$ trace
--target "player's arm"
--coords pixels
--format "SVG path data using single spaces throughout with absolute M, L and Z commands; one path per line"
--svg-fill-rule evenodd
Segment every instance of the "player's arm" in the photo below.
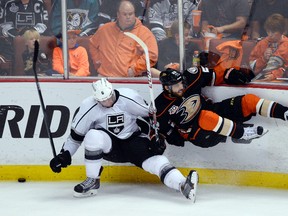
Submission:
M 167 37 L 164 29 L 162 17 L 162 13 L 161 2 L 159 1 L 153 1 L 152 0 L 151 5 L 148 10 L 149 16 L 150 29 L 155 36 L 157 40 L 158 41 L 159 41 Z
M 155 103 L 157 111 L 157 120 L 159 128 L 159 129 L 158 133 L 163 135 L 168 143 L 172 145 L 180 146 L 184 146 L 184 140 L 180 135 L 177 129 L 174 124 L 170 119 L 169 114 L 169 108 L 167 108 L 166 104 L 160 99 L 162 99 L 162 95 L 160 95 L 156 98 Z
M 92 125 L 92 121 L 88 114 L 91 109 L 91 104 L 84 101 L 81 105 L 80 108 L 77 109 L 75 113 L 72 121 L 70 134 L 67 139 L 63 145 L 61 150 L 59 154 L 50 161 L 50 168 L 51 168 L 53 172 L 60 173 L 62 168 L 66 168 L 67 166 L 71 165 L 72 159 L 71 157 L 74 155 L 79 148 L 84 139 L 85 135 L 88 131 Z

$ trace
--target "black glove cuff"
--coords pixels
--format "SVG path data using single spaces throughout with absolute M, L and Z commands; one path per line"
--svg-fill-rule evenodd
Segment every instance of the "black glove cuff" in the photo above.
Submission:
M 72 161 L 71 156 L 71 155 L 69 151 L 67 150 L 65 151 L 61 151 L 61 154 L 60 152 L 59 156 L 61 159 L 62 168 L 63 167 L 68 167 L 66 166 L 71 165 L 71 159 Z

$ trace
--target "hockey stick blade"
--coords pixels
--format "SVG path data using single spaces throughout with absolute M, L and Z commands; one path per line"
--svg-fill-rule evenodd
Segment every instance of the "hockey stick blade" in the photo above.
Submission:
M 146 63 L 146 67 L 147 73 L 148 81 L 150 96 L 151 105 L 149 109 L 152 116 L 153 116 L 152 127 L 153 127 L 155 131 L 155 135 L 158 137 L 158 131 L 156 115 L 156 108 L 154 100 L 153 86 L 152 79 L 150 61 L 148 49 L 147 45 L 137 36 L 134 34 L 130 32 L 124 32 L 125 35 L 131 38 L 139 44 L 142 48 L 145 54 Z

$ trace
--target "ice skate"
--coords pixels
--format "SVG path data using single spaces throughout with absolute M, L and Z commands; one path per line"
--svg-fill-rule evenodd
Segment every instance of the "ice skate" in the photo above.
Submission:
M 264 135 L 268 132 L 268 130 L 263 128 L 262 126 L 254 126 L 252 127 L 244 127 L 244 133 L 242 137 L 240 139 L 246 140 L 247 141 L 262 137 Z
M 100 186 L 100 179 L 98 178 L 93 178 L 87 177 L 86 180 L 79 184 L 74 187 L 74 197 L 78 197 L 79 198 L 84 197 L 95 196 L 97 193 L 97 191 Z
M 188 199 L 192 200 L 193 202 L 193 204 L 196 200 L 196 195 L 198 183 L 198 175 L 197 171 L 193 170 L 191 170 L 186 179 L 185 183 L 182 184 L 180 190 L 183 195 Z
M 284 114 L 284 117 L 285 121 L 288 121 L 288 112 L 287 110 Z

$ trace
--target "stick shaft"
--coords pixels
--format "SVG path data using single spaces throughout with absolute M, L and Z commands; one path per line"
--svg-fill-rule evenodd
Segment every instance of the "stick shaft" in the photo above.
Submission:
M 39 48 L 39 44 L 38 41 L 35 41 L 35 46 L 33 62 L 33 69 L 35 80 L 36 85 L 38 94 L 40 100 L 40 104 L 43 112 L 43 116 L 44 122 L 49 139 L 51 145 L 53 156 L 56 157 L 56 153 L 55 146 L 53 141 L 52 134 L 50 130 L 50 127 L 48 123 L 45 106 L 41 90 L 39 82 L 38 77 L 36 70 L 36 65 Z
M 147 45 L 138 37 L 134 34 L 129 32 L 124 32 L 124 34 L 136 41 L 142 48 L 144 50 L 146 63 L 147 71 L 148 82 L 149 88 L 149 92 L 151 104 L 150 107 L 150 112 L 152 113 L 153 119 L 152 126 L 154 127 L 155 133 L 157 136 L 158 134 L 157 122 L 156 115 L 156 108 L 155 104 L 154 97 L 153 87 L 151 70 L 149 54 Z

